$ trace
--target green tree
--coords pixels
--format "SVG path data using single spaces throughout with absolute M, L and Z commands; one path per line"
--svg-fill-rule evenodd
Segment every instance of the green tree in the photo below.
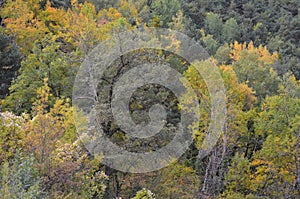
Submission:
M 286 75 L 283 80 L 283 84 L 279 88 L 279 94 L 271 97 L 267 97 L 262 106 L 262 112 L 260 113 L 255 126 L 256 133 L 266 138 L 261 150 L 255 155 L 255 159 L 252 164 L 256 167 L 256 173 L 255 178 L 258 184 L 256 188 L 258 192 L 275 197 L 283 197 L 300 195 L 300 185 L 299 154 L 300 116 L 300 100 L 299 96 L 300 90 L 300 82 L 295 80 L 295 77 L 290 75 Z M 267 188 L 265 185 L 267 183 Z
M 55 97 L 63 96 L 67 97 L 71 96 L 73 79 L 76 69 L 72 62 L 71 57 L 62 52 L 60 48 L 60 43 L 52 42 L 49 38 L 45 38 L 42 42 L 36 42 L 32 53 L 21 63 L 20 74 L 13 82 L 10 88 L 10 95 L 2 101 L 2 105 L 4 110 L 9 110 L 13 111 L 18 114 L 19 114 L 25 111 L 30 112 L 32 105 L 36 98 L 36 90 L 43 85 L 44 78 L 48 78 L 48 84 L 51 89 L 51 94 Z
M 300 127 L 299 118 L 300 105 L 299 96 L 300 86 L 299 81 L 296 81 L 294 76 L 289 75 L 285 75 L 279 90 L 279 95 L 267 97 L 261 107 L 261 111 L 255 119 L 255 134 L 259 136 L 264 141 L 259 150 L 255 152 L 251 159 L 246 158 L 245 155 L 236 155 L 233 159 L 225 178 L 226 187 L 221 198 L 255 198 L 267 196 L 273 198 L 286 198 L 299 196 L 299 184 L 300 180 L 299 169 L 299 143 Z
M 257 0 L 249 1 L 245 0 L 237 1 L 233 1 L 218 0 L 214 1 L 200 0 L 196 1 L 184 0 L 182 2 L 184 15 L 191 20 L 196 30 L 203 28 L 205 19 L 207 13 L 215 13 L 219 15 L 220 19 L 224 22 L 231 18 L 234 18 L 239 26 L 238 29 L 241 33 L 237 40 L 240 42 L 245 42 L 249 43 L 251 40 L 257 46 L 261 44 L 265 46 L 268 46 L 271 52 L 277 51 L 282 57 L 276 68 L 276 70 L 281 76 L 290 69 L 298 80 L 300 76 L 299 53 L 299 42 L 297 28 L 294 27 L 299 27 L 299 21 L 300 13 L 299 9 L 300 3 L 298 0 L 293 0 L 289 1 L 283 0 L 274 1 L 276 0 L 261 1 Z M 211 34 L 208 29 L 204 29 L 207 34 Z M 283 74 L 282 70 L 286 70 Z
M 6 34 L 4 28 L 0 27 L 0 99 L 4 98 L 8 94 L 9 90 L 8 89 L 10 86 L 12 81 L 16 76 L 16 71 L 19 69 L 21 60 L 21 56 L 18 45 L 13 41 L 13 38 Z
M 152 22 L 149 23 L 152 23 L 153 25 L 157 24 L 155 25 L 165 28 L 167 28 L 169 23 L 171 23 L 173 19 L 180 10 L 180 2 L 177 0 L 155 0 L 151 3 L 150 8 L 152 15 Z
M 139 198 L 147 197 L 160 198 L 183 198 L 181 199 L 195 198 L 199 195 L 199 191 L 200 181 L 199 176 L 196 174 L 196 170 L 180 161 L 174 162 L 167 167 L 160 170 L 142 174 L 129 174 L 124 176 L 122 186 L 122 190 L 119 197 L 126 198 L 135 195 L 134 199 Z M 141 189 L 145 187 L 145 189 Z
M 239 44 L 238 42 L 234 42 L 234 44 L 231 44 L 231 57 L 233 61 L 232 65 L 235 71 L 240 82 L 247 83 L 254 90 L 259 103 L 267 96 L 271 96 L 277 93 L 279 81 L 278 75 L 277 74 L 272 67 L 272 65 L 278 58 L 278 54 L 276 53 L 271 54 L 266 48 L 261 45 L 259 47 L 255 47 L 251 41 L 248 45 L 244 44 Z
M 224 185 L 223 182 L 224 175 L 226 172 L 229 160 L 232 154 L 234 154 L 237 150 L 242 153 L 246 153 L 246 151 L 252 151 L 252 133 L 248 127 L 248 122 L 252 113 L 250 111 L 256 101 L 253 91 L 244 83 L 239 83 L 239 82 L 232 66 L 220 65 L 219 69 L 223 79 L 227 97 L 226 102 L 227 107 L 226 124 L 224 128 L 224 132 L 210 154 L 203 160 L 203 164 L 196 163 L 197 172 L 199 172 L 202 179 L 203 179 L 200 190 L 203 195 L 207 195 L 215 198 L 222 190 Z M 204 81 L 198 72 L 193 67 L 189 67 L 184 76 L 191 82 L 194 89 L 199 97 L 201 103 L 200 104 L 201 117 L 199 120 L 199 128 L 194 131 L 194 138 L 195 146 L 199 149 L 201 149 L 204 139 L 208 132 L 209 127 L 211 103 L 209 94 Z M 200 64 L 212 64 L 209 62 L 203 62 Z M 190 96 L 186 96 L 187 100 Z M 211 60 L 210 61 L 215 62 L 215 60 Z
M 15 157 L 11 162 L 7 162 L 2 165 L 0 173 L 1 175 L 1 183 L 0 188 L 1 194 L 1 198 L 6 199 L 16 198 L 33 199 L 37 199 L 41 198 L 43 193 L 40 185 L 41 181 L 39 174 L 37 170 L 34 166 L 35 160 L 32 156 L 24 156 L 22 153 L 18 152 Z
M 231 164 L 228 168 L 228 171 L 225 176 L 225 190 L 220 198 L 232 199 L 249 198 L 249 191 L 251 187 L 251 174 L 250 165 L 251 167 L 250 161 L 246 158 L 245 158 L 243 154 L 236 153 L 232 160 Z
M 226 43 L 222 46 L 220 46 L 216 52 L 215 56 L 214 57 L 218 62 L 219 65 L 229 65 L 231 60 L 230 55 L 230 48 L 228 44 Z
M 235 19 L 234 18 L 230 18 L 230 19 L 226 21 L 223 27 L 222 37 L 224 42 L 231 43 L 234 41 L 238 40 L 240 35 L 239 27 Z
M 223 24 L 222 20 L 218 14 L 212 13 L 210 12 L 206 14 L 205 23 L 205 32 L 208 34 L 213 35 L 214 39 L 215 39 L 220 42 L 221 40 L 222 32 L 223 28 Z
M 209 34 L 206 35 L 203 29 L 200 30 L 201 36 L 202 34 L 201 40 L 203 43 L 205 48 L 210 55 L 214 55 L 216 52 L 220 44 L 219 43 L 216 39 L 214 39 L 213 35 Z

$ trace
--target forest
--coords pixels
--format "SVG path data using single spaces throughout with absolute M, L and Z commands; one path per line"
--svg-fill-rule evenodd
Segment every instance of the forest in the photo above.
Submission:
M 89 199 L 280 199 L 300 199 L 300 0 L 76 0 L 0 0 L 0 198 L 7 199 Z M 127 101 L 127 115 L 115 109 L 114 105 L 123 110 L 123 104 L 118 102 L 119 97 Z M 176 141 L 177 135 L 188 129 L 192 132 L 178 136 L 183 140 Z M 186 87 L 192 88 L 179 96 L 177 91 Z M 177 149 L 179 145 L 185 143 L 190 139 L 187 148 Z M 99 66 L 107 60 L 110 66 L 104 69 Z M 156 80 L 148 79 L 151 70 L 159 70 L 152 74 Z M 134 37 L 141 39 L 134 43 L 119 41 L 130 41 Z M 181 122 L 188 122 L 195 118 L 187 128 Z M 140 134 L 147 126 L 149 135 Z M 164 148 L 168 148 L 167 154 L 159 154 Z M 149 39 L 143 39 L 145 35 L 155 35 Z M 166 84 L 156 83 L 166 78 Z M 185 80 L 174 80 L 179 76 Z M 136 129 L 132 133 L 125 129 Z M 167 65 L 170 69 L 163 69 Z

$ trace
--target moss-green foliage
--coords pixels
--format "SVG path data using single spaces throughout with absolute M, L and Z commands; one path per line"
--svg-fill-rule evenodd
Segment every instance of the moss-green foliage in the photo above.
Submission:
M 19 68 L 20 67 L 21 55 L 19 49 L 17 45 L 13 40 L 13 38 L 5 33 L 5 29 L 1 27 L 0 28 L 0 99 L 2 99 L 7 95 L 9 90 L 7 89 L 10 87 L 12 79 L 16 76 L 16 72 Z
M 43 192 L 41 186 L 41 178 L 40 178 L 37 170 L 34 166 L 35 160 L 33 156 L 23 157 L 22 153 L 18 152 L 15 158 L 9 162 L 5 162 L 5 163 L 1 165 L 1 171 L 0 169 L 1 178 L 1 183 L 0 188 L 1 194 L 1 198 L 6 199 L 13 198 L 36 199 L 42 198 Z
M 20 75 L 14 80 L 10 89 L 11 94 L 7 98 L 2 101 L 2 105 L 4 110 L 10 110 L 15 112 L 19 114 L 26 111 L 29 112 L 31 109 L 32 105 L 36 98 L 36 90 L 43 85 L 44 78 L 48 78 L 48 84 L 51 88 L 51 92 L 54 97 L 64 96 L 65 97 L 70 97 L 72 90 L 72 81 L 74 74 L 75 70 L 72 64 L 71 58 L 65 55 L 60 49 L 60 45 L 57 43 L 51 41 L 49 37 L 40 42 L 39 41 L 35 42 L 34 47 L 31 54 L 22 62 L 21 67 L 19 71 Z

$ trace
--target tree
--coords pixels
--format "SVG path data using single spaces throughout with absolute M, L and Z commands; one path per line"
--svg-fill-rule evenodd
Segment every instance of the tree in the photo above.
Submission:
M 177 0 L 155 0 L 151 3 L 150 8 L 150 12 L 152 16 L 152 22 L 149 23 L 151 24 L 156 25 L 160 27 L 167 28 L 169 23 L 171 23 L 173 19 L 180 10 L 180 2 Z
M 88 2 L 92 3 L 95 7 L 97 11 L 104 9 L 109 9 L 107 8 L 113 7 L 115 8 L 119 6 L 120 2 L 120 0 L 89 0 Z
M 201 39 L 206 47 L 208 51 L 211 55 L 215 55 L 215 54 L 217 50 L 221 45 L 225 43 L 229 44 L 232 43 L 240 38 L 240 30 L 238 25 L 235 19 L 233 18 L 228 19 L 224 25 L 222 20 L 218 14 L 213 13 L 209 12 L 206 16 L 204 29 L 201 28 L 200 30 L 202 37 Z
M 37 90 L 38 96 L 31 113 L 33 118 L 30 121 L 29 120 L 25 130 L 26 136 L 24 140 L 26 148 L 34 154 L 36 158 L 38 163 L 47 167 L 47 165 L 49 162 L 51 153 L 58 147 L 58 143 L 63 143 L 74 142 L 76 134 L 73 118 L 72 120 L 72 109 L 70 106 L 68 99 L 56 99 L 53 105 L 50 100 L 51 95 L 50 91 L 50 87 L 48 85 L 48 79 L 44 78 L 44 85 Z
M 21 57 L 20 53 L 19 48 L 12 38 L 5 33 L 5 29 L 1 27 L 0 28 L 0 86 L 0 99 L 4 98 L 8 94 L 9 90 L 8 89 L 10 86 L 12 81 L 16 76 L 16 71 L 19 69 L 20 65 Z
M 214 39 L 215 39 L 220 42 L 221 42 L 222 31 L 223 27 L 223 23 L 219 15 L 214 13 L 209 12 L 209 13 L 206 14 L 205 22 L 205 31 L 208 35 L 209 34 L 213 35 Z
M 24 148 L 28 153 L 32 153 L 36 160 L 36 166 L 41 175 L 43 187 L 54 197 L 58 193 L 76 197 L 79 193 L 88 197 L 100 196 L 104 193 L 105 187 L 105 181 L 107 177 L 104 173 L 100 171 L 99 166 L 101 159 L 96 157 L 94 160 L 88 156 L 79 142 L 76 142 L 76 130 L 73 118 L 73 108 L 69 105 L 70 99 L 56 98 L 54 104 L 50 101 L 51 97 L 50 88 L 48 85 L 48 80 L 44 78 L 44 85 L 37 90 L 38 95 L 37 99 L 33 104 L 33 109 L 31 113 L 32 119 L 28 120 L 24 127 L 25 134 L 23 140 L 24 144 Z
M 1 167 L 1 172 L 0 170 L 1 178 L 1 182 L 0 189 L 2 194 L 1 197 L 5 199 L 14 198 L 34 199 L 38 199 L 42 197 L 43 193 L 40 185 L 41 181 L 37 170 L 34 166 L 35 159 L 31 156 L 24 156 L 21 152 L 17 152 L 15 157 L 12 161 L 4 163 Z
M 174 162 L 167 167 L 160 170 L 147 173 L 139 174 L 130 174 L 126 175 L 122 178 L 123 184 L 122 182 L 121 192 L 119 196 L 122 198 L 126 198 L 135 195 L 134 199 L 146 197 L 144 198 L 181 198 L 185 199 L 190 198 L 196 198 L 199 194 L 199 189 L 200 181 L 199 177 L 196 172 L 192 167 L 185 164 L 183 159 L 178 161 L 179 162 Z
M 255 48 L 252 42 L 250 42 L 247 47 L 246 43 L 240 44 L 237 42 L 233 42 L 235 43 L 230 45 L 231 49 L 231 57 L 233 61 L 233 67 L 235 71 L 240 82 L 247 83 L 255 91 L 259 104 L 267 95 L 271 96 L 277 93 L 279 80 L 277 73 L 273 70 L 272 65 L 278 58 L 278 54 L 276 53 L 270 54 L 266 47 L 261 46 Z
M 72 80 L 74 76 L 76 69 L 72 64 L 71 57 L 68 57 L 65 53 L 61 51 L 59 43 L 54 42 L 48 37 L 41 42 L 37 41 L 33 49 L 33 53 L 28 56 L 26 60 L 21 63 L 20 74 L 13 82 L 10 88 L 10 95 L 2 101 L 2 105 L 5 110 L 9 110 L 13 111 L 18 114 L 19 114 L 25 111 L 30 112 L 32 105 L 36 98 L 36 90 L 43 85 L 44 78 L 48 78 L 48 84 L 51 89 L 51 94 L 55 97 L 61 96 L 70 97 L 72 90 Z
M 230 18 L 230 19 L 226 21 L 223 27 L 222 38 L 223 38 L 222 40 L 227 43 L 231 43 L 239 39 L 240 34 L 239 27 L 235 19 L 234 18 Z
M 228 198 L 232 199 L 237 198 L 249 198 L 249 191 L 252 185 L 251 184 L 251 178 L 250 161 L 246 158 L 245 158 L 243 154 L 236 153 L 232 160 L 230 167 L 229 165 L 228 171 L 225 176 L 225 186 L 226 188 L 221 197 L 222 198 Z
M 297 30 L 293 27 L 299 27 L 299 10 L 298 10 L 300 3 L 296 0 L 287 1 L 283 0 L 273 1 L 275 0 L 264 1 L 254 0 L 249 2 L 244 0 L 238 1 L 233 0 L 231 1 L 220 0 L 212 1 L 201 0 L 198 1 L 182 0 L 184 15 L 191 19 L 193 25 L 195 25 L 197 30 L 201 29 L 205 24 L 204 20 L 207 13 L 214 13 L 219 15 L 220 19 L 224 22 L 231 18 L 234 18 L 239 26 L 240 34 L 238 38 L 237 38 L 239 42 L 244 42 L 249 43 L 251 40 L 257 46 L 261 44 L 265 46 L 268 46 L 271 52 L 277 51 L 280 55 L 282 55 L 277 72 L 281 70 L 291 70 L 298 80 L 299 78 L 299 54 L 298 56 L 299 43 Z M 276 45 L 279 37 L 283 45 Z M 211 34 L 207 29 L 205 29 L 206 34 Z M 282 76 L 284 73 L 280 73 Z
M 296 81 L 294 76 L 286 75 L 280 87 L 278 95 L 267 97 L 261 107 L 262 110 L 255 119 L 255 134 L 261 137 L 264 141 L 262 145 L 250 159 L 244 157 L 239 154 L 234 157 L 226 175 L 226 188 L 221 197 L 230 198 L 236 198 L 240 197 L 247 198 L 256 198 L 265 196 L 283 198 L 295 197 L 299 195 L 299 178 L 299 138 L 300 128 L 299 118 L 300 102 L 298 97 L 300 88 L 299 81 Z
M 43 186 L 48 192 L 48 196 L 55 198 L 58 197 L 81 198 L 103 198 L 104 193 L 107 186 L 108 176 L 102 171 L 100 167 L 101 157 L 91 157 L 85 150 L 84 146 L 81 145 L 80 141 L 76 141 L 72 143 L 65 143 L 61 144 L 55 149 L 51 155 L 51 162 L 49 166 L 49 170 L 42 176 L 43 182 L 42 180 Z
M 210 34 L 206 35 L 203 29 L 200 30 L 202 36 L 201 41 L 202 41 L 204 45 L 206 50 L 207 50 L 210 55 L 214 55 L 216 52 L 220 44 L 219 44 L 217 40 L 212 37 L 214 36 Z
M 246 151 L 252 151 L 252 134 L 251 129 L 248 129 L 248 121 L 251 120 L 251 109 L 256 101 L 253 91 L 244 83 L 239 83 L 237 76 L 234 71 L 232 66 L 220 65 L 219 69 L 223 79 L 227 97 L 226 102 L 227 107 L 226 124 L 224 128 L 224 133 L 220 136 L 219 140 L 207 157 L 203 159 L 203 164 L 197 163 L 199 162 L 194 163 L 197 170 L 203 178 L 203 182 L 200 189 L 201 190 L 201 194 L 216 197 L 222 190 L 224 185 L 223 182 L 223 178 L 230 158 L 237 150 L 242 153 L 246 153 Z M 201 149 L 203 141 L 209 130 L 210 114 L 211 104 L 209 93 L 206 87 L 204 80 L 196 70 L 191 67 L 186 71 L 185 76 L 190 81 L 200 100 L 201 117 L 199 120 L 199 128 L 194 131 L 194 142 L 197 149 Z M 208 64 L 206 61 L 200 64 Z M 190 96 L 184 96 L 188 99 Z
M 31 47 L 33 42 L 33 47 L 25 60 L 21 63 L 20 74 L 10 88 L 10 94 L 2 103 L 4 110 L 11 110 L 18 114 L 24 111 L 29 111 L 35 96 L 36 89 L 43 85 L 43 78 L 48 78 L 48 83 L 51 88 L 52 93 L 54 97 L 63 96 L 70 97 L 73 84 L 72 85 L 76 70 L 84 56 L 87 56 L 91 49 L 99 42 L 109 38 L 112 31 L 118 31 L 124 27 L 129 26 L 126 20 L 116 9 L 112 8 L 96 13 L 95 8 L 92 4 L 88 3 L 81 4 L 74 2 L 72 9 L 67 11 L 51 7 L 49 3 L 46 5 L 45 10 L 40 10 L 35 14 L 39 17 L 39 22 L 46 24 L 47 30 L 52 32 L 43 37 L 35 38 L 35 42 L 31 41 Z M 22 34 L 17 31 L 27 31 L 27 27 L 12 27 L 12 30 L 16 30 L 16 35 Z M 20 36 L 20 42 L 27 42 L 31 40 Z M 8 4 L 6 9 L 10 9 L 12 5 Z M 26 44 L 27 49 L 30 46 Z
M 28 54 L 32 48 L 35 41 L 41 39 L 48 31 L 45 25 L 38 17 L 39 12 L 41 11 L 39 8 L 39 0 L 33 0 L 26 2 L 22 0 L 15 0 L 17 1 L 8 0 L 5 5 L 1 10 L 1 16 L 4 20 L 4 24 L 6 25 L 6 30 L 8 34 L 14 38 L 16 42 L 20 47 L 21 53 Z
M 13 159 L 18 150 L 22 148 L 24 143 L 23 144 L 24 132 L 23 127 L 26 122 L 26 118 L 23 114 L 23 116 L 17 116 L 10 112 L 1 112 L 0 115 L 0 164 L 4 162 L 8 162 L 9 160 Z
M 229 65 L 231 60 L 230 55 L 230 48 L 228 44 L 224 44 L 223 46 L 220 46 L 216 52 L 216 53 L 214 57 L 218 62 L 219 65 Z
M 4 8 L 2 9 L 1 16 L 4 20 L 7 32 L 16 39 L 16 43 L 20 46 L 22 52 L 26 55 L 30 53 L 34 43 L 41 40 L 49 33 L 55 34 L 57 40 L 63 40 L 62 42 L 67 45 L 71 44 L 81 48 L 86 51 L 90 51 L 90 48 L 94 47 L 95 43 L 108 38 L 109 35 L 113 28 L 128 26 L 126 19 L 114 8 L 110 8 L 102 10 L 98 13 L 97 13 L 94 5 L 88 2 L 80 3 L 75 1 L 71 3 L 71 8 L 67 10 L 51 7 L 53 6 L 48 0 L 43 10 L 40 7 L 40 2 L 36 0 L 26 2 L 22 0 L 18 0 L 16 1 L 8 1 Z
M 300 103 L 299 93 L 300 89 L 300 82 L 295 80 L 295 77 L 291 75 L 286 75 L 279 90 L 279 94 L 271 97 L 267 97 L 262 106 L 262 111 L 257 119 L 255 130 L 257 134 L 266 137 L 266 140 L 263 144 L 262 148 L 255 156 L 255 160 L 253 160 L 252 165 L 256 167 L 256 173 L 255 177 L 258 184 L 256 188 L 258 193 L 265 194 L 270 196 L 289 197 L 296 195 L 300 195 L 299 183 L 300 178 L 299 161 L 299 145 L 300 125 L 299 121 Z M 266 182 L 269 186 L 265 186 Z

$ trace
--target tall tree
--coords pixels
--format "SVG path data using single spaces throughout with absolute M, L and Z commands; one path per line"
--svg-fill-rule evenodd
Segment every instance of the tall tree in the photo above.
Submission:
M 13 38 L 6 34 L 4 28 L 0 27 L 0 99 L 4 98 L 9 92 L 8 88 L 10 87 L 12 80 L 17 76 L 16 71 L 19 69 L 21 60 L 21 55 L 19 49 L 19 48 L 15 42 L 14 42 Z
M 48 84 L 51 88 L 51 92 L 54 97 L 62 96 L 69 97 L 71 96 L 72 86 L 72 79 L 76 71 L 76 69 L 72 62 L 70 57 L 60 50 L 60 43 L 52 42 L 49 37 L 40 42 L 36 41 L 33 49 L 33 53 L 28 56 L 26 60 L 22 62 L 20 70 L 20 74 L 14 81 L 10 89 L 10 95 L 2 101 L 3 108 L 6 109 L 11 110 L 19 114 L 24 111 L 30 112 L 33 103 L 36 98 L 36 90 L 43 85 L 43 78 L 49 78 Z
M 244 44 L 239 44 L 238 42 L 234 42 L 231 46 L 231 57 L 233 61 L 233 67 L 235 71 L 240 82 L 246 83 L 251 87 L 252 87 L 255 92 L 259 103 L 268 95 L 272 95 L 276 94 L 278 87 L 279 80 L 277 73 L 273 70 L 272 65 L 278 58 L 278 54 L 276 53 L 271 54 L 266 48 L 261 45 L 256 48 L 251 41 L 248 45 Z
M 14 38 L 16 42 L 20 47 L 21 53 L 28 54 L 32 48 L 35 41 L 42 38 L 47 32 L 49 32 L 44 23 L 40 20 L 38 16 L 41 11 L 39 8 L 39 1 L 37 0 L 25 1 L 21 0 L 11 1 L 13 0 L 8 0 L 5 5 L 1 10 L 1 16 L 4 20 L 4 24 L 6 28 L 7 33 Z
M 240 32 L 239 27 L 235 19 L 234 18 L 230 18 L 230 19 L 226 21 L 223 27 L 222 38 L 224 42 L 231 43 L 238 40 L 240 36 Z

